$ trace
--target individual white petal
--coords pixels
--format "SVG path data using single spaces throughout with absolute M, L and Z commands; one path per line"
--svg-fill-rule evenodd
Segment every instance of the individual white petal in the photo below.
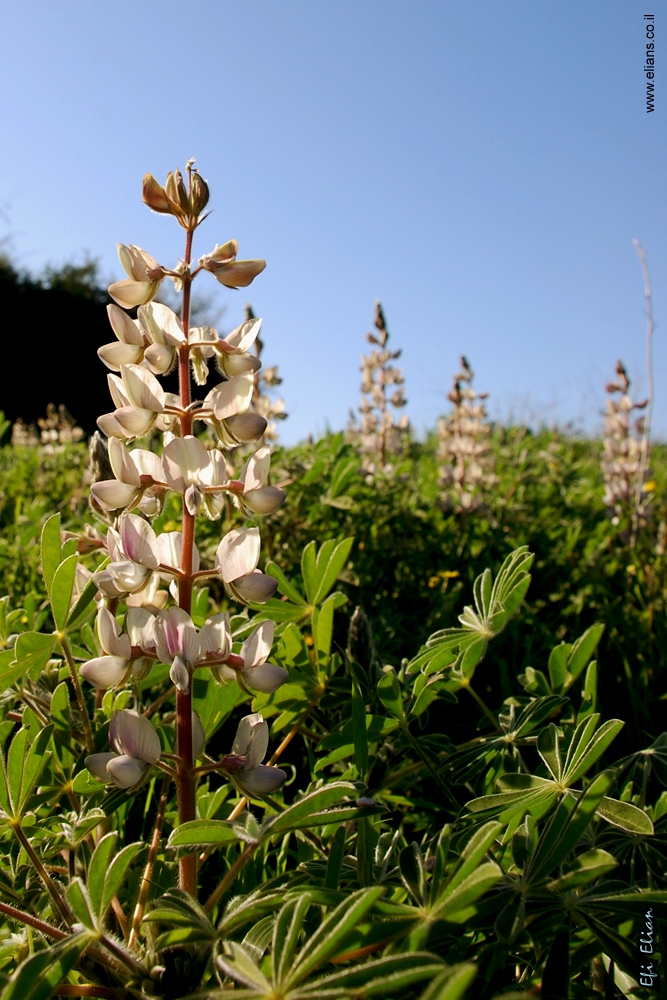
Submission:
M 237 731 L 231 753 L 246 757 L 246 768 L 256 767 L 265 757 L 268 746 L 269 734 L 268 725 L 260 713 L 252 713 L 242 718 L 238 724 Z
M 93 574 L 93 579 L 98 590 L 106 597 L 121 597 L 125 592 L 117 586 L 108 570 L 104 569 Z
M 281 488 L 269 485 L 265 485 L 257 489 L 243 494 L 243 505 L 255 513 L 265 515 L 271 514 L 280 507 L 286 498 L 286 492 Z
M 202 475 L 210 475 L 209 468 L 211 464 L 208 451 L 199 439 L 188 434 L 185 438 L 173 438 L 165 448 L 163 454 L 163 467 L 166 480 L 171 488 L 178 492 L 182 492 L 188 484 L 200 483 Z
M 108 289 L 109 294 L 122 308 L 129 309 L 147 302 L 154 296 L 157 290 L 158 283 L 150 281 L 136 281 L 129 278 L 111 284 Z
M 270 469 L 270 450 L 268 446 L 263 446 L 247 460 L 239 477 L 239 481 L 243 483 L 245 488 L 244 492 L 258 489 L 267 483 Z
M 131 651 L 131 644 L 129 636 L 121 633 L 120 625 L 109 609 L 103 607 L 98 610 L 97 621 L 97 626 L 100 642 L 105 653 L 112 655 L 129 659 Z
M 185 338 L 182 323 L 172 309 L 161 303 L 152 302 L 140 307 L 138 311 L 138 319 L 143 329 L 153 343 L 162 344 L 173 347 L 177 347 L 185 343 Z
M 229 482 L 229 475 L 223 454 L 216 448 L 207 452 L 209 461 L 207 466 L 202 468 L 199 474 L 199 481 L 201 486 L 219 486 Z
M 244 413 L 250 407 L 254 386 L 254 379 L 250 373 L 236 376 L 215 389 L 211 394 L 213 407 L 215 415 L 218 420 L 227 419 L 235 415 Z
M 279 768 L 265 765 L 259 765 L 250 770 L 243 769 L 235 775 L 238 784 L 251 795 L 262 795 L 274 793 L 285 781 L 287 777 L 286 772 Z
M 143 588 L 130 594 L 124 599 L 128 607 L 142 607 L 156 614 L 160 610 L 164 607 L 168 599 L 168 592 L 163 590 L 158 590 L 161 579 L 160 574 L 151 572 L 146 583 Z
M 132 437 L 140 437 L 146 434 L 151 428 L 155 422 L 156 414 L 152 409 L 145 409 L 133 406 L 126 406 L 115 410 L 113 416 L 117 424 L 122 430 L 122 435 L 115 435 L 113 436 Z M 106 428 L 98 421 L 98 425 L 107 433 Z
M 277 587 L 277 580 L 256 570 L 252 573 L 233 581 L 233 588 L 241 599 L 248 603 L 264 603 L 272 597 Z
M 115 756 L 108 762 L 107 769 L 108 773 L 116 787 L 123 789 L 132 787 L 140 781 L 146 771 L 147 763 L 141 759 L 136 759 L 129 755 L 125 755 Z
M 139 363 L 142 360 L 144 352 L 143 346 L 130 345 L 118 342 L 113 342 L 98 348 L 97 354 L 108 368 L 116 372 L 120 371 L 122 365 Z
M 230 378 L 247 373 L 256 373 L 261 367 L 261 361 L 253 355 L 247 354 L 225 354 L 219 355 L 219 365 L 222 371 Z
M 121 376 L 125 391 L 131 403 L 136 407 L 150 409 L 156 412 L 161 412 L 165 404 L 165 393 L 155 376 L 145 368 L 137 365 L 125 365 L 121 370 Z
M 135 487 L 113 480 L 108 480 L 92 484 L 91 492 L 101 507 L 109 512 L 135 506 L 142 492 Z
M 209 618 L 199 632 L 200 643 L 202 654 L 206 653 L 213 654 L 221 658 L 228 656 L 232 649 L 232 639 L 228 612 L 223 612 Z
M 256 339 L 260 331 L 262 320 L 261 318 L 253 318 L 244 322 L 224 338 L 225 343 L 235 350 L 241 352 L 246 352 Z
M 252 668 L 244 669 L 243 674 L 244 682 L 253 689 L 265 693 L 273 693 L 283 684 L 287 681 L 289 675 L 287 670 L 274 664 L 265 664 Z
M 198 634 L 190 616 L 186 611 L 178 607 L 172 607 L 166 610 L 161 611 L 156 620 L 155 631 L 158 652 L 163 662 L 170 663 L 174 657 L 181 657 L 190 665 L 194 664 L 199 657 L 200 645 Z M 169 652 L 167 659 L 162 655 L 165 651 Z
M 153 481 L 157 483 L 164 483 L 164 477 L 161 458 L 153 452 L 146 449 L 137 448 L 128 453 L 131 462 L 134 466 L 139 477 L 144 476 L 150 476 Z
M 127 558 L 151 570 L 157 569 L 159 562 L 157 554 L 157 538 L 154 531 L 148 522 L 138 515 L 130 514 L 123 514 L 120 519 L 120 532 L 123 551 Z
M 106 546 L 109 557 L 112 562 L 115 562 L 123 559 L 124 555 L 122 548 L 122 542 L 119 533 L 113 528 L 109 528 L 106 537 Z
M 222 425 L 237 443 L 250 443 L 257 440 L 264 434 L 268 421 L 262 416 L 253 412 L 246 412 L 227 418 Z
M 89 755 L 84 758 L 84 765 L 97 780 L 106 784 L 111 782 L 111 777 L 107 769 L 107 763 L 118 755 L 112 752 L 105 752 L 103 753 L 97 753 Z
M 160 344 L 153 344 L 146 349 L 144 353 L 144 358 L 150 369 L 153 374 L 165 374 L 170 371 L 175 361 L 175 350 L 171 347 Z
M 144 650 L 148 650 L 155 647 L 155 617 L 147 610 L 141 607 L 130 607 L 127 613 L 125 622 L 125 626 L 131 646 L 137 646 Z
M 124 560 L 118 562 L 110 563 L 100 574 L 106 573 L 116 588 L 117 594 L 131 594 L 141 589 L 145 586 L 151 570 L 130 560 Z M 98 574 L 95 574 L 96 584 L 101 590 L 100 584 L 96 579 Z
M 262 622 L 243 643 L 240 654 L 244 661 L 245 668 L 259 666 L 267 660 L 272 647 L 275 628 L 275 623 L 270 620 Z
M 185 664 L 181 658 L 177 656 L 173 661 L 170 670 L 170 678 L 178 690 L 186 693 L 190 684 L 190 678 L 188 670 Z
M 107 309 L 110 324 L 118 341 L 127 345 L 142 347 L 144 343 L 142 334 L 139 328 L 139 324 L 116 305 L 108 304 Z
M 184 496 L 184 501 L 185 507 L 189 514 L 195 517 L 200 508 L 202 496 L 198 487 L 193 484 L 186 489 Z
M 228 583 L 252 573 L 255 569 L 259 560 L 261 541 L 258 527 L 248 529 L 234 529 L 224 536 L 220 543 L 216 552 L 216 565 L 223 581 Z
M 116 687 L 123 682 L 129 668 L 129 658 L 112 655 L 108 655 L 93 659 L 81 665 L 80 670 L 81 675 L 95 688 L 101 690 L 111 687 Z
M 133 710 L 125 710 L 114 712 L 111 718 L 109 729 L 109 741 L 117 752 L 153 764 L 160 760 L 161 750 L 159 738 L 149 719 Z
M 96 421 L 98 426 L 105 436 L 110 439 L 121 438 L 126 438 L 132 436 L 117 420 L 114 413 L 108 413 L 100 416 Z
M 107 378 L 108 387 L 115 407 L 120 408 L 131 404 L 122 381 L 117 375 L 108 375 Z
M 217 343 L 219 339 L 218 331 L 210 326 L 203 326 L 199 327 L 190 327 L 188 337 L 188 341 L 190 345 L 212 345 Z M 207 348 L 206 358 L 212 355 L 212 348 Z
M 141 480 L 135 464 L 131 456 L 132 454 L 122 442 L 117 440 L 111 440 L 108 445 L 108 451 L 110 464 L 115 477 L 119 482 L 137 487 L 141 487 Z

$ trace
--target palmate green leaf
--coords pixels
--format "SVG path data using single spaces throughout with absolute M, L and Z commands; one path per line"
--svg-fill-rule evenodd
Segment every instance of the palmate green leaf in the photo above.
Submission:
M 537 739 L 537 749 L 539 753 L 551 774 L 556 781 L 560 781 L 562 774 L 562 764 L 560 748 L 560 739 L 557 727 L 552 722 L 547 728 L 540 733 Z
M 605 628 L 604 624 L 595 624 L 587 629 L 580 638 L 576 640 L 571 649 L 567 664 L 567 671 L 571 678 L 567 683 L 566 688 L 570 686 L 588 664 L 599 643 Z
M 606 771 L 597 776 L 591 783 L 575 804 L 571 796 L 567 795 L 562 798 L 555 813 L 539 841 L 534 854 L 525 872 L 525 880 L 538 881 L 547 876 L 549 872 L 562 863 L 576 844 L 593 817 L 605 793 L 613 782 L 614 772 Z
M 52 581 L 57 569 L 61 562 L 60 514 L 56 513 L 47 519 L 43 527 L 41 537 L 41 555 L 42 571 L 47 590 L 50 594 Z
M 474 981 L 477 969 L 476 965 L 472 963 L 461 963 L 451 967 L 437 976 L 420 996 L 418 1000 L 460 1000 L 468 988 Z
M 431 911 L 436 918 L 456 923 L 462 923 L 469 919 L 475 912 L 472 906 L 482 895 L 502 878 L 503 872 L 495 862 L 487 862 L 476 867 L 474 871 L 453 887 L 448 885 Z
M 52 655 L 56 642 L 55 636 L 31 631 L 23 633 L 18 637 L 14 651 L 14 661 L 8 665 L 6 672 L 0 679 L 3 690 L 15 684 L 26 673 L 33 670 L 39 674 L 45 668 Z
M 61 631 L 65 628 L 69 614 L 73 589 L 78 557 L 74 554 L 64 560 L 58 567 L 51 581 L 50 595 L 53 618 L 57 629 Z
M 383 893 L 382 887 L 372 887 L 352 893 L 325 919 L 296 956 L 291 968 L 289 977 L 285 984 L 286 988 L 293 989 L 302 982 L 314 971 L 326 963 L 342 950 L 347 935 L 364 917 Z
M 555 691 L 562 689 L 566 679 L 568 657 L 571 650 L 571 645 L 566 643 L 562 643 L 552 649 L 549 657 L 548 666 L 549 677 L 552 689 Z
M 503 825 L 495 821 L 489 821 L 476 831 L 466 843 L 461 853 L 459 861 L 444 885 L 444 890 L 448 893 L 459 885 L 475 870 L 503 829 Z
M 96 916 L 93 910 L 86 886 L 79 877 L 75 877 L 70 882 L 66 889 L 65 894 L 70 907 L 78 921 L 88 929 L 94 932 L 97 930 L 97 925 Z
M 306 795 L 277 816 L 270 817 L 262 826 L 262 830 L 265 835 L 272 835 L 286 832 L 314 814 L 320 813 L 329 806 L 345 798 L 357 794 L 356 786 L 348 782 L 339 781 L 330 783 Z
M 433 954 L 426 952 L 415 952 L 406 954 L 398 954 L 366 962 L 358 966 L 322 977 L 310 983 L 304 984 L 294 995 L 301 1000 L 338 1000 L 346 996 L 361 996 L 365 997 L 378 996 L 392 997 L 396 993 L 414 985 L 431 979 L 443 971 L 444 963 Z
M 500 604 L 509 617 L 514 613 L 522 602 L 530 583 L 530 576 L 528 572 L 535 556 L 530 553 L 527 546 L 521 546 L 512 552 L 504 561 L 494 583 L 491 596 L 491 605 Z
M 243 946 L 255 961 L 260 961 L 271 942 L 275 922 L 273 916 L 267 916 L 253 925 L 245 936 L 242 942 Z
M 543 815 L 550 807 L 556 798 L 557 792 L 553 781 L 533 775 L 517 774 L 508 774 L 503 776 L 500 783 L 507 791 L 483 796 L 469 801 L 465 808 L 474 813 L 497 813 L 500 823 L 507 823 L 527 812 L 536 819 Z
M 354 540 L 353 538 L 348 538 L 338 542 L 332 540 L 326 541 L 320 548 L 316 558 L 314 570 L 314 590 L 312 598 L 308 595 L 312 605 L 322 603 L 330 591 L 348 559 Z
M 218 846 L 236 841 L 238 837 L 231 825 L 225 821 L 210 819 L 199 819 L 182 823 L 172 831 L 167 844 L 168 849 L 187 847 L 210 846 Z
M 333 621 L 334 611 L 338 605 L 338 594 L 331 594 L 320 606 L 313 609 L 312 620 L 312 628 L 315 650 L 318 662 L 323 667 L 330 659 L 333 628 Z
M 198 714 L 204 728 L 207 740 L 213 736 L 231 714 L 234 708 L 248 698 L 236 682 L 230 682 L 226 684 L 220 684 L 212 676 L 209 670 L 195 672 L 192 682 L 192 702 L 193 710 Z
M 31 745 L 29 744 L 30 734 L 27 728 L 23 728 L 16 734 L 8 751 L 5 772 L 13 812 L 15 816 L 20 816 L 27 800 L 30 796 L 50 755 L 46 749 L 50 741 L 53 730 L 53 724 L 41 729 Z
M 88 934 L 82 933 L 72 935 L 43 950 L 31 955 L 21 963 L 0 995 L 0 1000 L 48 1000 L 58 985 L 62 982 L 73 967 L 90 940 Z
M 265 573 L 271 576 L 278 581 L 278 591 L 285 596 L 297 606 L 306 607 L 306 602 L 302 595 L 293 583 L 289 581 L 279 566 L 274 561 L 268 561 L 265 567 Z
M 113 898 L 117 893 L 125 878 L 129 869 L 136 857 L 146 846 L 143 842 L 132 843 L 126 846 L 114 856 L 116 833 L 109 833 L 99 841 L 90 862 L 87 884 L 92 908 L 99 921 L 103 921 Z

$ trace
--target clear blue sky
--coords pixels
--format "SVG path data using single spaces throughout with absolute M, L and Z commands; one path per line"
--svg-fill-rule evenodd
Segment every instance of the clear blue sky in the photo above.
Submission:
M 243 257 L 266 257 L 269 266 L 248 291 L 255 311 L 265 319 L 266 361 L 279 363 L 289 420 L 281 426 L 286 442 L 345 423 L 348 408 L 358 403 L 359 361 L 377 297 L 382 300 L 394 346 L 402 348 L 409 416 L 421 431 L 447 408 L 446 395 L 461 352 L 467 353 L 494 415 L 596 424 L 617 357 L 624 358 L 639 393 L 645 388 L 643 285 L 631 238 L 643 241 L 653 281 L 656 321 L 656 431 L 667 437 L 667 181 L 666 177 L 667 23 L 664 1 L 648 8 L 633 0 L 483 0 L 473 5 L 460 0 L 189 0 L 115 0 L 111 3 L 26 1 L 3 5 L 0 62 L 3 103 L 0 203 L 17 264 L 32 270 L 93 254 L 111 279 L 121 277 L 115 242 L 138 243 L 167 265 L 182 254 L 180 229 L 168 218 L 151 214 L 140 202 L 140 181 L 146 169 L 159 178 L 192 155 L 211 185 L 214 213 L 199 232 L 198 255 L 235 236 Z M 645 12 L 655 13 L 657 50 L 656 111 L 647 115 L 643 72 Z M 240 321 L 247 293 L 221 291 L 225 329 Z M 206 292 L 219 288 L 205 275 Z

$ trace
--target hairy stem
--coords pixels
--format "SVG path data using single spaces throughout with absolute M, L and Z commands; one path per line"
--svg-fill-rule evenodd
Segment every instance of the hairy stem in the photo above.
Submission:
M 168 795 L 170 777 L 164 776 L 162 786 L 149 853 L 133 918 L 132 928 L 129 940 L 129 946 L 132 947 L 136 942 L 144 912 L 161 837 Z
M 59 635 L 58 640 L 68 665 L 70 675 L 75 692 L 77 701 L 82 718 L 86 748 L 89 754 L 93 754 L 95 750 L 90 720 L 88 712 L 75 663 L 65 635 Z
M 70 926 L 73 922 L 73 916 L 59 889 L 49 875 L 41 861 L 35 852 L 24 832 L 18 820 L 14 820 L 11 825 L 20 842 L 43 881 L 58 911 L 65 922 Z

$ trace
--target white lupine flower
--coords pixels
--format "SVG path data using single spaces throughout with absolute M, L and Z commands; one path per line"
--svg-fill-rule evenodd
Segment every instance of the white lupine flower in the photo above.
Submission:
M 167 395 L 156 378 L 148 369 L 135 364 L 121 365 L 120 376 L 108 375 L 109 388 L 116 408 L 113 413 L 104 414 L 97 420 L 99 428 L 109 437 L 132 438 L 142 436 L 150 430 L 169 403 Z
M 94 574 L 95 583 L 105 596 L 118 597 L 137 592 L 143 589 L 148 585 L 151 576 L 159 567 L 159 558 L 157 554 L 157 538 L 151 526 L 141 516 L 125 513 L 119 519 L 120 533 L 110 528 L 107 534 L 107 546 L 111 562 L 103 569 Z
M 277 790 L 286 780 L 287 774 L 282 769 L 262 764 L 268 748 L 269 733 L 267 724 L 259 712 L 245 717 L 239 723 L 231 754 L 222 760 L 226 769 L 233 774 L 236 782 L 247 794 L 270 794 Z
M 259 528 L 235 529 L 224 536 L 218 547 L 216 554 L 216 569 L 233 597 L 246 603 L 265 603 L 275 592 L 278 581 L 256 569 L 260 554 L 260 541 Z
M 237 240 L 233 239 L 222 245 L 215 248 L 213 252 L 200 258 L 198 263 L 202 268 L 211 272 L 220 283 L 230 288 L 247 287 L 259 273 L 265 269 L 266 261 L 257 259 L 237 261 L 238 245 Z
M 263 417 L 249 410 L 253 395 L 254 381 L 252 373 L 245 373 L 234 377 L 211 390 L 204 401 L 204 406 L 201 412 L 214 429 L 225 448 L 233 448 L 242 443 L 247 443 L 258 439 L 265 431 L 267 422 Z
M 232 650 L 232 638 L 228 613 L 224 612 L 208 618 L 199 633 L 200 646 L 202 655 L 222 660 L 226 659 Z
M 145 251 L 134 245 L 125 246 L 119 243 L 117 246 L 119 259 L 128 277 L 109 286 L 109 294 L 122 308 L 129 309 L 148 302 L 153 299 L 165 274 L 164 269 Z
M 181 608 L 172 607 L 160 612 L 155 623 L 155 634 L 157 653 L 162 663 L 171 665 L 170 676 L 179 691 L 188 691 L 191 671 L 200 654 L 200 640 L 190 615 Z
M 186 507 L 190 513 L 196 514 L 202 501 L 207 515 L 212 519 L 218 517 L 224 504 L 223 490 L 230 484 L 223 455 L 216 449 L 208 452 L 200 440 L 190 434 L 183 438 L 174 438 L 166 445 L 163 456 L 163 464 L 165 476 L 170 487 L 177 492 L 183 493 Z
M 252 456 L 247 461 L 238 479 L 243 485 L 243 494 L 239 499 L 243 506 L 253 513 L 264 514 L 271 514 L 284 502 L 286 494 L 283 489 L 269 485 L 268 480 L 270 468 L 270 450 L 267 446 L 263 446 Z
M 127 631 L 123 633 L 114 615 L 106 607 L 101 607 L 98 612 L 97 619 L 98 634 L 104 655 L 88 661 L 81 666 L 80 673 L 94 688 L 101 689 L 118 686 L 131 674 L 138 677 L 144 677 L 148 672 L 153 662 L 153 657 L 144 655 L 144 651 L 153 650 L 155 646 L 154 627 L 154 618 L 149 612 L 141 608 L 130 608 L 126 616 L 125 627 Z
M 158 735 L 148 719 L 131 709 L 113 712 L 109 728 L 109 742 L 115 751 L 88 755 L 83 763 L 98 780 L 106 782 L 110 780 L 119 788 L 130 788 L 140 780 L 149 766 L 158 762 L 162 753 Z
M 91 487 L 91 492 L 101 507 L 106 510 L 111 511 L 138 506 L 148 517 L 158 513 L 160 508 L 160 499 L 166 490 L 161 458 L 153 452 L 143 449 L 128 450 L 122 441 L 115 437 L 111 437 L 108 442 L 108 455 L 115 479 L 96 482 Z
M 215 356 L 218 369 L 223 376 L 230 378 L 248 372 L 255 373 L 261 365 L 258 358 L 248 353 L 248 349 L 256 338 L 262 321 L 253 319 L 250 323 L 246 322 L 222 340 L 214 327 L 206 326 L 190 328 L 188 341 L 191 346 L 191 360 L 196 382 L 201 385 L 206 383 L 209 371 L 207 362 Z
M 107 311 L 112 329 L 117 338 L 117 342 L 105 345 L 98 349 L 98 355 L 107 367 L 114 371 L 118 372 L 123 364 L 140 364 L 144 356 L 145 345 L 144 338 L 137 321 L 128 316 L 125 312 L 116 305 L 108 304 Z
M 242 674 L 243 679 L 247 685 L 255 690 L 265 693 L 273 693 L 288 679 L 288 671 L 274 664 L 266 663 L 271 650 L 274 635 L 275 623 L 269 620 L 261 623 L 244 642 L 240 651 L 240 655 L 244 662 Z
M 176 352 L 178 347 L 185 343 L 185 336 L 181 322 L 174 312 L 168 306 L 152 302 L 140 307 L 138 311 L 138 319 L 142 330 L 146 338 L 151 342 L 145 351 L 144 358 L 145 362 L 154 374 L 165 374 L 171 370 L 176 360 Z

